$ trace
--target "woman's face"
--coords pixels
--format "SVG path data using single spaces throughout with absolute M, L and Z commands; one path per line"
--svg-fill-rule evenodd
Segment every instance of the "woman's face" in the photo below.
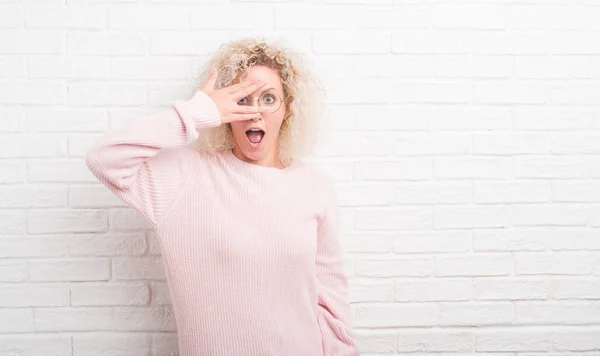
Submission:
M 276 71 L 265 66 L 259 65 L 255 65 L 247 69 L 247 80 L 252 80 L 257 78 L 265 80 L 266 84 L 247 97 L 240 100 L 237 105 L 259 106 L 259 101 L 261 106 L 269 107 L 271 104 L 271 110 L 275 109 L 272 105 L 278 101 L 281 101 L 281 105 L 275 112 L 269 113 L 265 112 L 261 113 L 259 118 L 252 120 L 230 122 L 235 144 L 234 153 L 242 160 L 249 162 L 267 166 L 272 165 L 277 165 L 279 132 L 287 109 L 283 100 L 283 89 L 280 77 Z M 251 129 L 255 130 L 260 129 L 265 133 L 256 132 L 252 133 Z

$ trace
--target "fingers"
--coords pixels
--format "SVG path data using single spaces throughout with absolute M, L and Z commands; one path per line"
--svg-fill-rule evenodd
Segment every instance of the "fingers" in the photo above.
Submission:
M 241 84 L 239 88 L 231 93 L 235 96 L 236 101 L 247 96 L 251 94 L 266 84 L 267 83 L 263 81 L 259 81 L 257 82 L 248 82 Z
M 231 117 L 233 120 L 234 121 L 240 121 L 256 119 L 260 118 L 260 114 L 259 113 L 255 114 L 237 114 L 233 113 L 232 112 Z
M 234 93 L 245 87 L 257 82 L 259 80 L 257 79 L 251 80 L 247 79 L 238 83 L 230 85 L 231 86 L 227 87 L 229 93 Z
M 234 109 L 233 108 L 232 113 L 241 114 L 252 114 L 265 113 L 269 112 L 269 108 L 265 107 L 257 107 L 251 106 L 239 105 Z
M 210 91 L 214 89 L 217 78 L 218 77 L 216 68 L 213 67 L 211 70 L 210 75 L 207 81 L 203 87 L 202 90 L 206 92 L 206 91 Z

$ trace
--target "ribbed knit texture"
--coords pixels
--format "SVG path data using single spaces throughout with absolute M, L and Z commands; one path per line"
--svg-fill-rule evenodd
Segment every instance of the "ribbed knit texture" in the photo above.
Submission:
M 216 104 L 203 92 L 198 90 L 190 100 L 178 100 L 168 109 L 140 119 L 119 130 L 106 133 L 88 153 L 86 161 L 91 172 L 109 189 L 152 223 L 159 239 L 177 325 L 180 356 L 269 356 L 343 356 L 359 354 L 355 345 L 340 243 L 337 200 L 332 183 L 324 172 L 315 165 L 296 160 L 292 165 L 284 169 L 258 166 L 241 160 L 228 150 L 214 154 L 203 154 L 185 146 L 198 137 L 198 130 L 220 125 L 221 121 Z

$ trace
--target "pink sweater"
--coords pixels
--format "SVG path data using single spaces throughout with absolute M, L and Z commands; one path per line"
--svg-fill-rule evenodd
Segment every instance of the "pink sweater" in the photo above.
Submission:
M 202 154 L 185 146 L 198 137 L 198 129 L 221 125 L 216 104 L 201 90 L 188 100 L 178 100 L 168 109 L 138 120 L 123 129 L 106 133 L 87 154 L 86 163 L 93 174 L 109 189 L 152 223 L 159 239 L 178 332 L 180 356 L 268 356 L 327 356 L 358 355 L 351 324 L 351 315 L 339 236 L 336 193 L 327 175 L 315 165 L 299 161 L 283 170 L 251 164 L 239 159 L 229 150 L 214 155 Z

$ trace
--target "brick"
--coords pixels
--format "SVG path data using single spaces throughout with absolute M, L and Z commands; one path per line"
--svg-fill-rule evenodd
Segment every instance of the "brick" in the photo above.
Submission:
M 69 6 L 50 4 L 32 4 L 25 6 L 25 15 L 28 28 L 52 28 L 61 29 L 65 28 L 72 29 L 92 29 L 101 30 L 106 27 L 106 10 L 103 6 L 88 4 L 85 6 L 80 6 L 73 4 L 65 4 Z
M 474 182 L 473 185 L 474 188 L 473 201 L 478 204 L 515 203 L 536 203 L 549 202 L 551 199 L 551 186 L 549 183 L 532 181 L 512 181 L 510 182 Z
M 555 202 L 565 202 L 588 203 L 600 202 L 600 183 L 592 181 L 591 182 L 583 181 L 557 181 L 552 184 L 552 200 Z
M 401 280 L 396 282 L 395 302 L 412 302 L 455 301 L 462 301 L 469 300 L 473 294 L 473 290 L 471 281 L 467 279 L 433 279 L 423 280 L 414 279 L 410 280 Z
M 69 157 L 78 157 L 85 158 L 87 154 L 94 145 L 102 135 L 98 134 L 79 134 L 77 135 L 70 135 L 68 138 L 68 153 Z
M 350 252 L 386 253 L 392 250 L 392 236 L 390 233 L 382 232 L 377 232 L 373 233 L 367 232 L 347 232 L 340 235 L 340 240 L 343 241 L 345 251 Z
M 588 210 L 585 205 L 571 204 L 561 204 L 545 205 L 537 204 L 533 205 L 530 204 L 526 205 L 516 205 L 513 207 L 514 215 L 514 224 L 517 226 L 531 226 L 550 225 L 554 226 L 559 225 L 570 226 L 585 225 L 587 220 Z
M 401 327 L 424 326 L 433 326 L 437 324 L 437 307 L 432 303 L 417 303 L 395 304 L 386 304 L 382 303 L 373 305 L 359 305 L 356 310 L 356 315 L 354 318 L 354 325 L 359 328 L 368 327 Z
M 431 158 L 405 158 L 400 160 L 372 161 L 364 161 L 359 160 L 354 164 L 355 178 L 361 180 L 425 180 L 433 177 L 433 164 Z
M 350 301 L 351 303 L 358 302 L 392 302 L 394 299 L 394 284 L 390 281 L 382 281 L 367 279 L 359 279 L 355 278 L 349 280 L 348 288 Z
M 113 193 L 105 186 L 100 184 L 94 185 L 70 185 L 68 193 L 68 206 L 72 208 L 97 208 L 120 207 L 125 207 L 128 205 Z
M 572 178 L 585 178 L 591 176 L 591 169 L 588 160 L 583 157 L 571 157 L 549 156 L 544 155 L 540 156 L 532 156 L 525 155 L 521 156 L 517 156 L 513 158 L 513 166 L 515 178 L 552 178 L 559 179 L 563 178 L 567 179 Z
M 365 78 L 373 77 L 398 78 L 435 78 L 435 61 L 436 57 L 432 55 L 417 55 L 403 54 L 391 56 L 387 54 L 364 54 L 356 57 L 353 61 L 354 65 L 352 70 L 358 77 Z M 381 118 L 392 124 L 399 121 L 414 125 L 423 124 L 419 122 L 403 119 L 401 115 L 389 121 L 389 117 Z M 370 110 L 389 110 L 389 107 L 375 107 Z M 374 113 L 367 119 L 376 120 L 378 117 Z M 383 129 L 381 126 L 371 125 L 371 129 Z M 396 108 L 396 110 L 406 110 L 403 108 Z M 406 126 L 397 125 L 401 128 Z M 357 107 L 358 111 L 362 108 Z M 346 76 L 340 76 L 341 79 Z M 381 21 L 381 18 L 376 19 Z
M 373 206 L 390 205 L 395 198 L 389 194 L 393 186 L 389 183 L 350 183 L 346 184 L 337 184 L 336 189 L 338 196 L 338 204 L 341 206 Z
M 356 272 L 358 276 L 383 278 L 392 277 L 424 277 L 433 275 L 434 264 L 433 263 L 433 258 L 429 257 L 427 258 L 407 258 L 385 259 L 360 259 L 355 261 L 356 265 Z
M 107 232 L 109 233 L 79 234 L 69 236 L 69 248 L 71 256 L 134 256 L 144 254 L 147 249 L 145 236 L 144 232 L 132 232 L 128 233 L 118 232 Z
M 80 281 L 99 281 L 108 280 L 110 275 L 109 260 L 104 258 L 88 259 L 42 260 L 30 261 L 30 281 L 71 281 L 75 282 Z
M 190 74 L 192 63 L 190 59 L 186 58 L 162 56 L 158 58 L 147 57 L 141 58 L 134 57 L 130 58 L 124 57 L 115 58 L 110 62 L 111 78 L 122 80 L 187 80 Z
M 600 281 L 593 279 L 589 279 L 553 279 L 551 282 L 551 291 L 553 299 L 561 300 L 564 299 L 600 299 Z
M 448 253 L 467 252 L 471 250 L 473 237 L 471 232 L 467 231 L 449 231 L 431 231 L 399 232 L 393 234 L 393 240 L 394 244 L 393 249 L 394 252 L 403 254 L 412 253 Z
M 59 31 L 20 29 L 4 29 L 0 34 L 0 43 L 6 44 L 0 48 L 0 54 L 7 54 L 11 55 L 24 54 L 55 54 L 60 53 L 63 42 L 63 34 Z
M 144 280 L 148 279 L 157 280 L 162 280 L 166 279 L 164 268 L 161 257 L 137 257 L 133 258 L 125 257 L 116 257 L 114 260 L 114 278 L 118 280 Z
M 485 179 L 490 178 L 501 179 L 505 179 L 509 177 L 511 172 L 510 159 L 503 157 L 458 157 L 438 157 L 434 158 L 435 176 L 439 178 L 454 179 L 458 178 L 467 179 Z
M 544 229 L 528 229 L 524 230 L 514 229 L 483 229 L 474 231 L 473 248 L 476 251 L 490 252 L 497 251 L 542 251 L 547 250 L 550 243 L 548 234 L 552 233 Z
M 28 236 L 18 236 L 0 236 L 0 258 L 31 257 L 66 257 L 69 253 L 69 244 L 68 237 L 63 235 L 50 235 Z
M 509 208 L 502 206 L 480 206 L 475 207 L 465 206 L 459 206 L 447 207 L 441 206 L 436 208 L 434 212 L 434 229 L 440 229 L 473 228 L 495 228 L 508 227 L 511 220 L 511 212 Z
M 86 232 L 103 232 L 107 230 L 107 216 L 105 211 L 99 210 L 84 209 L 76 210 L 57 210 L 41 209 L 39 210 L 31 210 L 28 219 L 28 232 L 33 233 L 50 233 L 77 232 L 81 233 Z
M 527 278 L 525 279 L 521 278 L 517 279 L 507 278 L 477 278 L 473 280 L 474 295 L 474 299 L 479 300 L 539 300 L 548 299 L 550 288 L 550 283 L 548 280 Z
M 0 115 L 2 119 L 0 122 L 0 133 L 15 133 L 24 131 L 25 125 L 24 111 L 20 108 L 2 107 L 0 105 Z M 2 63 L 0 59 L 0 70 L 2 70 Z M 3 135 L 2 135 L 4 137 L 8 137 Z
M 411 205 L 434 204 L 452 204 L 467 203 L 471 201 L 472 191 L 472 184 L 465 182 L 438 182 L 440 183 L 418 182 L 414 183 L 409 182 L 396 184 L 394 191 L 393 202 L 396 205 Z
M 75 308 L 35 308 L 35 327 L 36 331 L 48 332 L 85 331 L 112 331 L 113 325 L 112 309 L 108 307 L 79 307 Z
M 484 155 L 503 155 L 526 154 L 549 154 L 552 148 L 551 140 L 546 134 L 528 133 L 475 133 L 473 136 L 473 153 Z
M 594 128 L 594 121 L 598 114 L 597 110 L 590 109 L 570 108 L 568 110 L 555 107 L 551 108 L 537 107 L 517 107 L 513 109 L 515 120 L 515 129 L 520 130 L 582 130 Z
M 22 234 L 26 232 L 27 228 L 27 211 L 24 209 L 16 209 L 12 210 L 8 209 L 0 209 L 0 234 Z
M 146 356 L 150 354 L 151 350 L 152 339 L 151 335 L 146 335 L 135 333 L 118 333 L 97 334 L 79 334 L 73 336 L 73 356 L 98 355 L 125 356 Z
M 0 282 L 21 282 L 27 279 L 29 273 L 29 269 L 27 261 L 19 260 L 4 260 L 0 262 Z
M 17 186 L 11 185 L 9 186 L 0 186 L 0 208 L 50 208 L 63 207 L 66 205 L 67 193 L 67 186 L 51 185 L 22 185 Z
M 411 30 L 394 31 L 392 35 L 391 46 L 392 53 L 429 54 L 453 54 L 468 53 L 471 43 L 471 36 L 467 31 L 459 30 L 444 30 L 444 31 L 424 29 L 415 29 Z
M 412 330 L 408 331 L 403 331 L 398 338 L 398 352 L 402 352 L 406 353 L 413 352 L 470 352 L 473 346 L 474 338 L 472 331 L 452 330 Z
M 110 62 L 108 58 L 82 57 L 84 58 L 45 55 L 41 56 L 32 56 L 28 63 L 29 77 L 40 79 L 79 79 L 98 80 L 110 78 Z M 74 116 L 72 111 L 64 108 L 44 108 L 51 112 L 64 111 L 69 117 L 57 120 L 62 123 L 66 119 L 77 120 L 70 117 Z M 79 121 L 88 120 L 91 118 L 79 117 Z M 35 10 L 41 13 L 41 9 Z
M 71 306 L 111 306 L 148 305 L 150 298 L 149 289 L 147 285 L 143 283 L 133 282 L 135 283 L 114 283 L 74 284 L 70 286 Z
M 450 325 L 455 326 L 474 326 L 511 324 L 513 321 L 513 305 L 510 303 L 505 303 L 497 302 L 493 304 L 489 303 L 473 303 L 462 302 L 458 303 L 439 303 L 439 309 L 440 316 L 438 324 L 446 326 Z
M 69 288 L 65 286 L 46 284 L 37 284 L 28 284 L 6 285 L 0 286 L 0 306 L 14 308 L 41 307 L 60 307 L 69 305 Z
M 107 33 L 98 32 L 76 31 L 70 31 L 66 37 L 66 44 L 68 53 L 75 55 L 141 55 L 147 53 L 149 45 L 148 35 L 136 33 L 128 33 L 111 31 Z M 94 94 L 98 97 L 98 92 Z
M 16 4 L 4 4 L 0 6 L 0 22 L 3 28 L 21 28 L 25 26 L 25 19 L 24 12 L 22 7 Z
M 266 4 L 253 4 L 239 3 L 234 6 L 226 5 L 207 5 L 201 6 L 183 7 L 182 11 L 187 14 L 189 12 L 191 30 L 258 30 L 263 29 L 267 30 L 276 27 L 275 19 L 273 13 L 277 10 Z M 161 13 L 157 15 L 162 19 Z M 174 22 L 178 19 L 174 17 Z
M 77 108 L 71 107 L 67 109 L 61 108 L 34 108 L 27 109 L 28 130 L 35 132 L 103 132 L 107 130 L 108 126 L 108 118 L 105 110 L 94 108 Z
M 109 219 L 111 228 L 118 230 L 128 230 L 149 229 L 153 226 L 137 211 L 133 209 L 112 209 L 109 215 Z
M 517 275 L 586 275 L 592 273 L 594 266 L 593 256 L 587 253 L 565 252 L 558 253 L 528 252 L 523 252 L 519 253 L 515 253 L 515 271 Z
M 515 304 L 515 324 L 537 324 L 541 323 L 548 324 L 584 324 L 597 323 L 600 318 L 600 309 L 597 301 L 561 301 L 560 303 L 551 301 L 546 302 L 530 301 L 517 301 Z
M 7 135 L 0 135 L 0 158 L 10 158 L 41 157 L 66 157 L 67 151 L 67 143 L 65 137 L 58 135 L 36 134 L 9 134 Z
M 171 298 L 169 292 L 168 284 L 166 282 L 154 281 L 150 281 L 150 285 L 151 303 L 153 305 L 172 305 Z
M 474 84 L 474 102 L 477 104 L 542 104 L 549 100 L 550 93 L 550 85 L 543 83 L 521 82 L 482 82 Z
M 506 328 L 490 329 L 481 329 L 475 331 L 475 351 L 499 352 L 520 351 L 518 352 L 535 351 L 549 351 L 553 341 L 553 335 L 552 331 L 545 328 L 516 328 L 512 325 L 510 329 Z
M 23 355 L 38 356 L 47 355 L 50 351 L 53 356 L 72 356 L 71 349 L 71 337 L 67 335 L 51 334 L 15 334 L 13 335 L 0 335 L 0 354 L 11 355 L 17 350 Z
M 189 28 L 190 24 L 190 18 L 189 13 L 193 13 L 188 7 L 177 5 L 153 5 L 151 6 L 135 4 L 120 4 L 118 5 L 109 5 L 108 10 L 108 28 L 121 30 L 124 29 L 141 29 L 164 30 L 185 30 Z M 131 21 L 134 17 L 137 21 Z M 194 19 L 192 15 L 192 23 Z
M 572 56 L 538 56 L 534 57 L 526 56 L 516 56 L 514 59 L 514 72 L 516 78 L 546 79 L 553 78 L 569 79 L 580 78 L 587 78 L 591 70 L 592 63 L 589 58 Z
M 436 57 L 435 66 L 435 73 L 437 77 L 452 78 L 510 78 L 513 74 L 513 59 L 508 56 L 472 56 L 460 55 L 441 55 Z
M 158 306 L 154 307 L 114 307 L 114 330 L 119 331 L 176 331 L 175 322 L 173 312 L 171 306 Z
M 81 159 L 74 160 L 44 160 L 28 161 L 28 180 L 31 182 L 50 182 L 54 183 L 59 182 L 85 182 L 89 183 L 98 181 L 89 170 L 86 166 L 85 160 Z
M 496 253 L 496 254 L 489 253 L 479 254 L 459 256 L 435 256 L 435 276 L 443 277 L 456 276 L 505 276 L 511 273 L 513 264 L 511 254 Z
M 600 153 L 600 135 L 592 133 L 570 133 L 566 134 L 555 135 L 553 138 L 552 147 L 552 152 L 556 154 L 596 154 Z
M 409 134 L 394 134 L 393 148 L 395 155 L 442 155 L 465 154 L 469 152 L 470 148 L 469 139 L 469 135 L 461 133 L 445 133 L 441 134 L 423 133 L 413 133 Z
M 146 89 L 143 85 L 127 84 L 101 83 L 99 82 L 94 84 L 80 83 L 74 83 L 69 85 L 69 104 L 76 106 L 98 106 L 109 105 L 113 106 L 128 105 L 146 105 Z
M 382 54 L 389 53 L 390 47 L 390 34 L 386 31 L 360 29 L 362 30 L 353 30 L 345 31 L 335 30 L 323 32 L 319 36 L 313 37 L 313 49 L 315 53 L 320 54 Z
M 401 208 L 393 207 L 389 208 L 357 208 L 355 214 L 354 227 L 358 230 L 368 230 L 372 231 L 404 229 L 413 230 L 429 230 L 433 225 L 433 211 L 428 207 L 423 207 L 411 208 L 413 207 Z M 397 218 L 402 216 L 402 220 Z

